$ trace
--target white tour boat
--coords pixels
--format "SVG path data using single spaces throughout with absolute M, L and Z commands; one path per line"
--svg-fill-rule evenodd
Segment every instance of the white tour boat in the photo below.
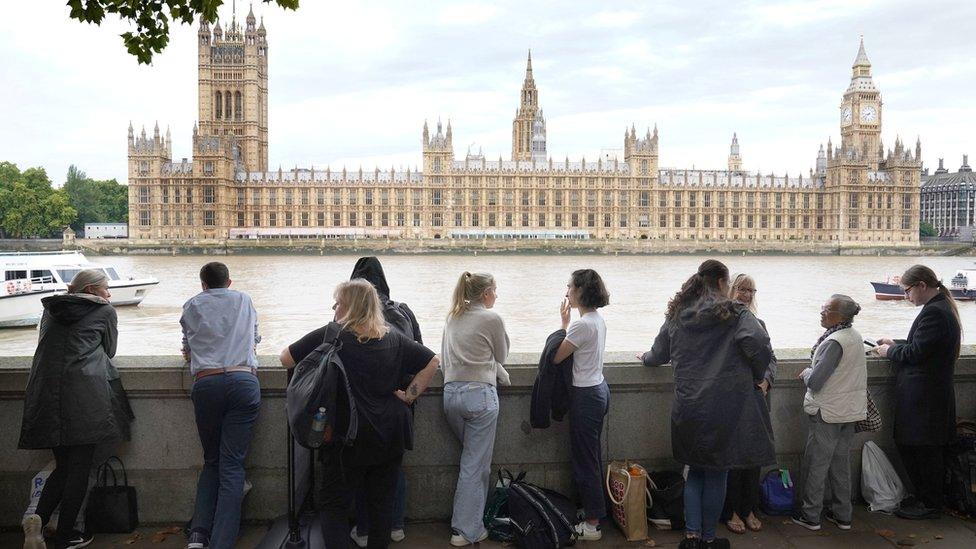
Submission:
M 0 267 L 3 271 L 4 280 L 29 279 L 32 289 L 43 290 L 66 291 L 67 285 L 78 272 L 85 269 L 100 269 L 109 277 L 109 289 L 112 296 L 110 301 L 113 306 L 137 305 L 143 300 L 150 290 L 160 282 L 154 277 L 137 278 L 120 276 L 113 266 L 90 263 L 82 253 L 73 251 L 59 252 L 8 252 L 0 253 Z
M 9 279 L 0 284 L 0 328 L 21 327 L 33 326 L 38 325 L 43 308 L 41 302 L 43 298 L 54 294 L 57 290 L 51 289 L 42 289 L 33 285 L 29 279 L 23 278 L 19 279 Z

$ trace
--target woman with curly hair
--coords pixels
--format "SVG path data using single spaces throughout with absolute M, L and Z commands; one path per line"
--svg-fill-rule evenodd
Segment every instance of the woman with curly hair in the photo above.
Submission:
M 762 392 L 756 385 L 762 381 L 771 358 L 768 334 L 744 304 L 728 299 L 729 272 L 726 266 L 717 260 L 706 260 L 668 303 L 665 321 L 650 351 L 639 356 L 644 366 L 658 366 L 670 362 L 673 366 L 675 393 L 671 417 L 671 436 L 674 459 L 690 467 L 684 493 L 686 537 L 680 545 L 680 549 L 714 548 L 730 547 L 727 539 L 716 538 L 716 527 L 723 507 L 728 470 L 770 465 L 775 462 L 770 419 Z

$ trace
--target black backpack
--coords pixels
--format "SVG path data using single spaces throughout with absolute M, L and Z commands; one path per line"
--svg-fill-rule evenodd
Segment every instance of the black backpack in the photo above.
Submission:
M 576 508 L 572 501 L 564 495 L 524 481 L 525 471 L 514 477 L 507 470 L 501 474 L 509 479 L 506 502 L 512 534 L 516 546 L 521 549 L 554 549 L 575 544 L 577 537 L 574 524 L 570 519 L 575 517 Z
M 960 421 L 957 425 L 957 435 L 955 443 L 949 446 L 946 470 L 945 485 L 945 493 L 947 506 L 963 514 L 968 514 L 971 518 L 976 518 L 976 423 L 968 421 Z
M 316 448 L 339 442 L 351 446 L 355 441 L 358 431 L 358 419 L 356 401 L 351 390 L 344 366 L 337 353 L 342 344 L 339 338 L 342 326 L 332 321 L 326 328 L 323 342 L 296 365 L 286 391 L 286 415 L 295 441 L 307 448 Z M 313 440 L 312 424 L 314 416 L 320 408 L 325 408 L 327 417 L 325 430 L 322 440 Z
M 648 473 L 648 486 L 647 493 L 648 499 L 647 514 L 648 520 L 656 528 L 660 530 L 681 530 L 685 529 L 683 496 L 685 481 L 682 472 L 672 471 L 658 471 Z

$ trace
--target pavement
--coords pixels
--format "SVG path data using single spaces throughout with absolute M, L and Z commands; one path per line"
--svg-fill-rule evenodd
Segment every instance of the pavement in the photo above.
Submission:
M 723 525 L 719 525 L 719 536 L 729 538 L 735 548 L 779 549 L 784 548 L 806 549 L 843 548 L 865 549 L 920 546 L 929 549 L 976 549 L 976 520 L 960 518 L 946 515 L 939 519 L 923 521 L 910 521 L 867 511 L 864 507 L 856 506 L 851 531 L 842 531 L 825 521 L 820 531 L 814 532 L 793 524 L 788 517 L 760 517 L 764 524 L 762 531 L 738 535 L 728 532 Z M 110 535 L 100 533 L 89 547 L 96 549 L 182 549 L 186 542 L 176 525 L 158 525 L 139 528 L 134 534 Z M 600 542 L 578 542 L 577 547 L 623 548 L 676 547 L 682 538 L 681 532 L 649 530 L 650 540 L 627 542 L 613 525 L 605 523 L 602 528 L 604 535 Z M 448 523 L 407 523 L 405 541 L 389 544 L 392 549 L 449 548 L 450 528 Z M 241 549 L 254 548 L 268 529 L 266 524 L 252 524 L 247 527 L 237 545 Z M 16 532 L 0 533 L 0 548 L 20 548 L 23 542 L 22 535 Z M 487 541 L 479 544 L 482 549 L 506 547 L 501 543 Z

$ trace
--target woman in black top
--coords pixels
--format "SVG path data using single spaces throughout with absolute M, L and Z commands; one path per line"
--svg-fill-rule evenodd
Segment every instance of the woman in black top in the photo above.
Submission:
M 953 376 L 961 345 L 961 326 L 957 308 L 949 290 L 939 281 L 931 268 L 915 264 L 902 275 L 900 281 L 907 299 L 916 306 L 923 306 L 908 334 L 907 340 L 879 339 L 875 353 L 891 360 L 895 368 L 895 400 L 894 437 L 901 458 L 914 488 L 914 497 L 902 503 L 896 514 L 902 518 L 915 519 L 935 518 L 940 516 L 944 501 L 943 487 L 946 447 L 954 440 L 956 418 Z
M 352 393 L 357 405 L 359 424 L 358 434 L 352 447 L 328 447 L 322 451 L 323 477 L 320 499 L 322 510 L 322 530 L 326 547 L 345 547 L 348 543 L 347 514 L 352 502 L 353 491 L 359 483 L 364 486 L 369 514 L 368 549 L 386 548 L 390 541 L 394 495 L 398 471 L 404 450 L 412 447 L 412 418 L 408 407 L 427 387 L 439 364 L 434 352 L 389 327 L 385 322 L 380 300 L 375 288 L 363 278 L 339 284 L 335 292 L 335 318 L 343 327 L 339 337 L 342 344 L 338 354 L 346 369 Z M 284 366 L 291 368 L 323 342 L 325 326 L 308 334 L 282 351 L 280 359 Z M 415 377 L 405 392 L 397 388 L 400 380 L 411 375 Z

